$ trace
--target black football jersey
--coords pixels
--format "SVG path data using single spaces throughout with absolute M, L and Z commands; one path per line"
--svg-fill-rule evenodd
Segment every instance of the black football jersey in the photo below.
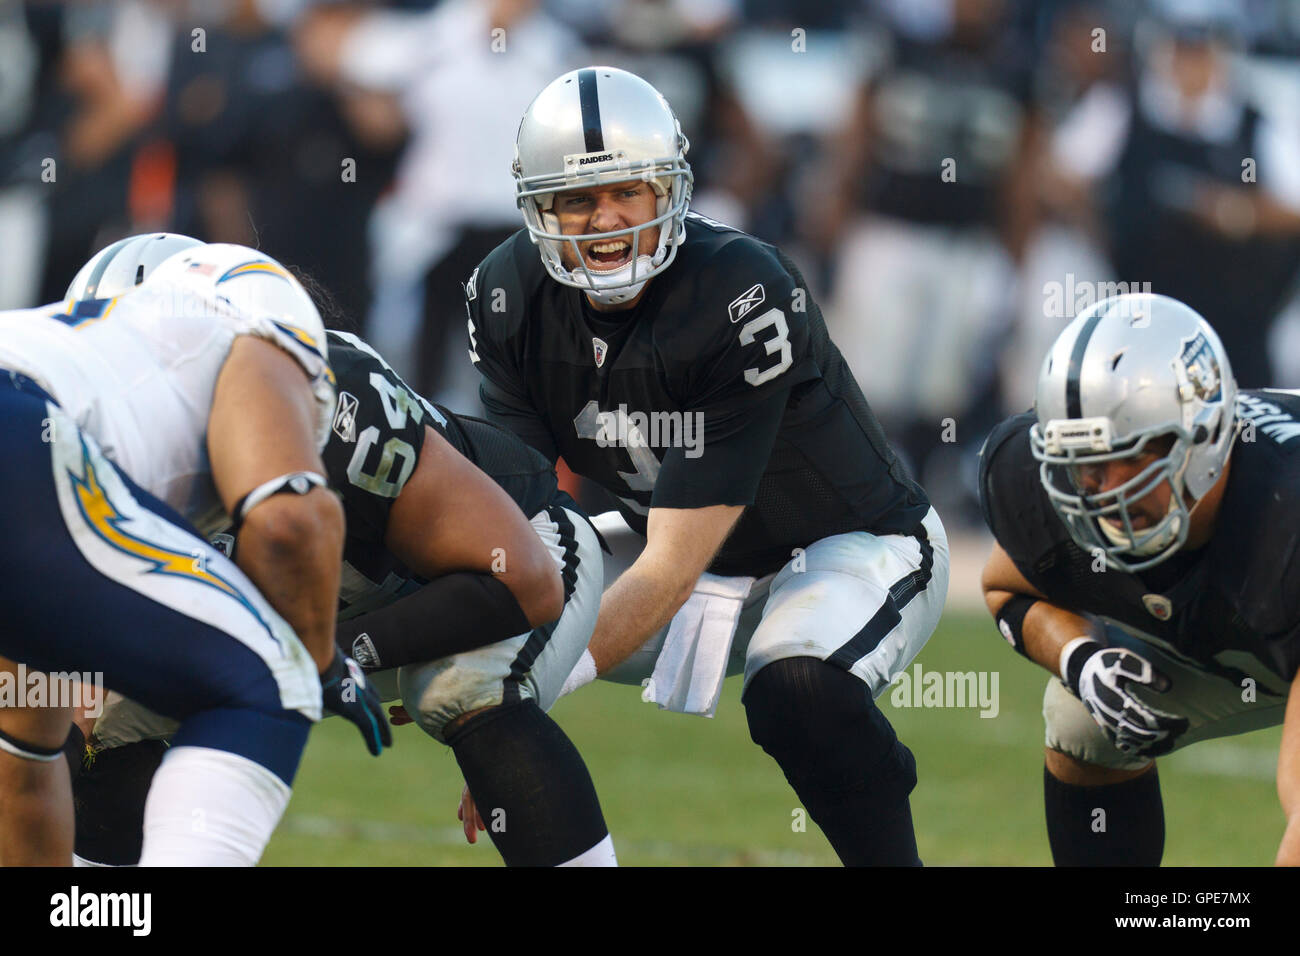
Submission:
M 1227 483 L 1211 542 L 1195 550 L 1178 553 L 1147 571 L 1131 574 L 1109 568 L 1099 572 L 1093 554 L 1074 543 L 1040 483 L 1038 462 L 1032 457 L 1028 432 L 1035 419 L 1031 412 L 1011 417 L 993 429 L 981 454 L 979 487 L 985 519 L 997 540 L 1029 583 L 1056 605 L 1075 612 L 1101 616 L 1146 633 L 1209 670 L 1239 684 L 1245 668 L 1258 675 L 1252 657 L 1279 679 L 1262 690 L 1284 695 L 1300 664 L 1300 397 L 1292 392 L 1247 390 L 1239 393 L 1237 411 L 1247 424 L 1233 446 Z
M 612 492 L 630 526 L 644 535 L 649 508 L 695 508 L 722 504 L 748 506 L 710 568 L 716 573 L 760 575 L 776 570 L 798 549 L 829 535 L 857 530 L 911 534 L 930 508 L 924 492 L 907 477 L 835 345 L 797 267 L 773 246 L 692 213 L 686 219 L 686 237 L 671 268 L 650 281 L 640 302 L 630 310 L 601 314 L 590 307 L 583 292 L 550 279 L 526 231 L 521 230 L 486 257 L 466 286 L 471 355 L 483 376 L 481 393 L 491 421 L 513 430 L 552 461 L 562 455 L 569 467 Z
M 1018 157 L 1022 128 L 1032 110 L 1033 44 L 1008 22 L 986 31 L 980 44 L 961 43 L 950 36 L 926 42 L 896 34 L 887 65 L 871 80 L 871 108 L 876 117 L 873 164 L 866 181 L 864 198 L 871 209 L 890 216 L 919 223 L 959 226 L 996 224 L 1002 212 L 999 205 L 1002 182 Z
M 341 492 L 347 521 L 340 595 L 341 620 L 385 605 L 423 582 L 386 549 L 385 540 L 391 506 L 416 467 L 428 424 L 506 491 L 527 517 L 554 503 L 574 507 L 558 486 L 553 468 L 545 458 L 510 433 L 477 418 L 458 415 L 417 395 L 364 341 L 348 333 L 328 331 L 329 360 L 337 378 L 338 408 L 323 456 L 330 484 Z

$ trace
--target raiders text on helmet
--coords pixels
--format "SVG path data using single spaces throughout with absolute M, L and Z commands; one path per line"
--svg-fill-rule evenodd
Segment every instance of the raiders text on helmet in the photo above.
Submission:
M 1174 553 L 1188 538 L 1190 510 L 1221 478 L 1234 440 L 1236 387 L 1227 356 L 1214 330 L 1194 310 L 1172 298 L 1147 293 L 1106 298 L 1076 318 L 1059 336 L 1044 362 L 1036 392 L 1037 422 L 1029 433 L 1033 454 L 1040 463 L 1040 479 L 1058 515 L 1081 548 L 1103 551 L 1110 567 L 1135 572 L 1158 564 Z M 1165 436 L 1173 442 L 1166 453 L 1116 488 L 1086 495 L 1077 478 L 1078 468 L 1136 457 L 1162 447 Z M 1172 490 L 1169 512 L 1151 528 L 1135 530 L 1128 510 L 1167 480 Z
M 631 73 L 599 65 L 566 73 L 551 83 L 531 103 L 520 122 L 513 168 L 517 199 L 532 240 L 538 245 L 547 272 L 560 283 L 582 289 L 602 304 L 618 304 L 635 298 L 649 278 L 668 268 L 685 236 L 684 221 L 691 195 L 692 173 L 685 157 L 689 145 L 668 102 L 650 84 Z M 655 219 L 638 226 L 612 232 L 563 236 L 553 207 L 556 192 L 607 185 L 632 180 L 647 181 L 657 196 Z M 606 273 L 588 268 L 578 243 L 627 237 L 632 246 L 630 262 Z M 565 267 L 560 253 L 567 242 L 578 264 L 572 271 Z M 644 247 L 642 233 L 660 234 L 654 251 Z

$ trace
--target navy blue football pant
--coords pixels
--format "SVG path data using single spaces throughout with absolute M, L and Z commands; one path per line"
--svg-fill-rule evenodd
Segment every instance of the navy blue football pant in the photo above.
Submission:
M 0 655 L 43 672 L 100 672 L 105 686 L 182 723 L 172 745 L 212 748 L 254 760 L 291 786 L 313 719 L 319 716 L 320 686 L 309 656 L 287 624 L 272 610 L 248 579 L 176 512 L 140 488 L 107 459 L 43 391 L 27 378 L 0 368 Z

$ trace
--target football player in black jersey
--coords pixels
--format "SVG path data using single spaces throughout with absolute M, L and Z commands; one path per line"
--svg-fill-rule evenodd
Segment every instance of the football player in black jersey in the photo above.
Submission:
M 586 645 L 596 617 L 604 577 L 598 535 L 557 483 L 551 464 L 508 432 L 432 404 L 410 390 L 383 359 L 358 337 L 331 330 L 327 342 L 340 400 L 322 457 L 330 484 L 342 494 L 346 523 L 336 641 L 364 666 L 384 700 L 402 698 L 406 712 L 425 732 L 451 748 L 469 786 L 479 795 L 487 831 L 508 865 L 615 865 L 615 853 L 586 764 L 564 732 L 546 714 Z M 146 785 L 176 725 L 112 694 L 94 728 L 95 763 L 76 780 L 79 856 L 106 864 L 132 863 L 139 852 L 139 817 Z M 222 549 L 230 553 L 239 541 L 217 534 Z
M 981 455 L 980 490 L 985 517 L 997 541 L 982 577 L 986 601 L 1005 640 L 1051 673 L 1044 700 L 1046 731 L 1045 804 L 1050 845 L 1057 865 L 1157 865 L 1164 851 L 1164 817 L 1154 758 L 1188 744 L 1285 722 L 1277 785 L 1289 824 L 1276 860 L 1300 864 L 1300 712 L 1286 713 L 1288 693 L 1300 665 L 1300 396 L 1293 392 L 1237 390 L 1227 356 L 1211 327 L 1186 304 L 1147 293 L 1106 298 L 1065 328 L 1045 360 L 1037 386 L 1036 411 L 1012 417 L 993 430 Z
M 914 760 L 873 700 L 919 651 L 937 624 L 946 592 L 949 559 L 943 528 L 922 490 L 906 476 L 833 343 L 798 268 L 771 244 L 687 212 L 692 182 L 685 138 L 668 103 L 648 83 L 624 71 L 598 66 L 560 76 L 536 97 L 519 126 L 515 179 L 526 227 L 488 256 L 467 283 L 470 342 L 489 419 L 513 430 L 552 461 L 562 455 L 569 467 L 612 492 L 627 523 L 646 540 L 643 551 L 603 598 L 592 645 L 567 686 L 596 677 L 648 684 L 646 696 L 673 710 L 711 714 L 724 671 L 745 672 L 744 700 L 752 738 L 776 759 L 811 815 L 847 864 L 917 864 L 918 858 L 908 798 L 916 780 Z

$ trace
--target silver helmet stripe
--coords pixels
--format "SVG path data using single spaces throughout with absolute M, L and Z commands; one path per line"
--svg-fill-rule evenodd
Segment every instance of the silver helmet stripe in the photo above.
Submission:
M 84 297 L 88 299 L 94 299 L 100 281 L 115 257 L 123 248 L 142 237 L 136 236 L 130 236 L 122 239 L 111 245 L 97 264 L 88 279 Z
M 578 86 L 586 152 L 591 153 L 604 151 L 605 147 L 598 98 L 596 69 L 588 68 L 580 71 L 578 75 Z
M 1110 308 L 1097 310 L 1086 322 L 1074 344 L 1067 369 L 1066 386 L 1066 418 L 1071 419 L 1083 418 L 1080 389 L 1081 370 L 1088 344 L 1096 327 Z

